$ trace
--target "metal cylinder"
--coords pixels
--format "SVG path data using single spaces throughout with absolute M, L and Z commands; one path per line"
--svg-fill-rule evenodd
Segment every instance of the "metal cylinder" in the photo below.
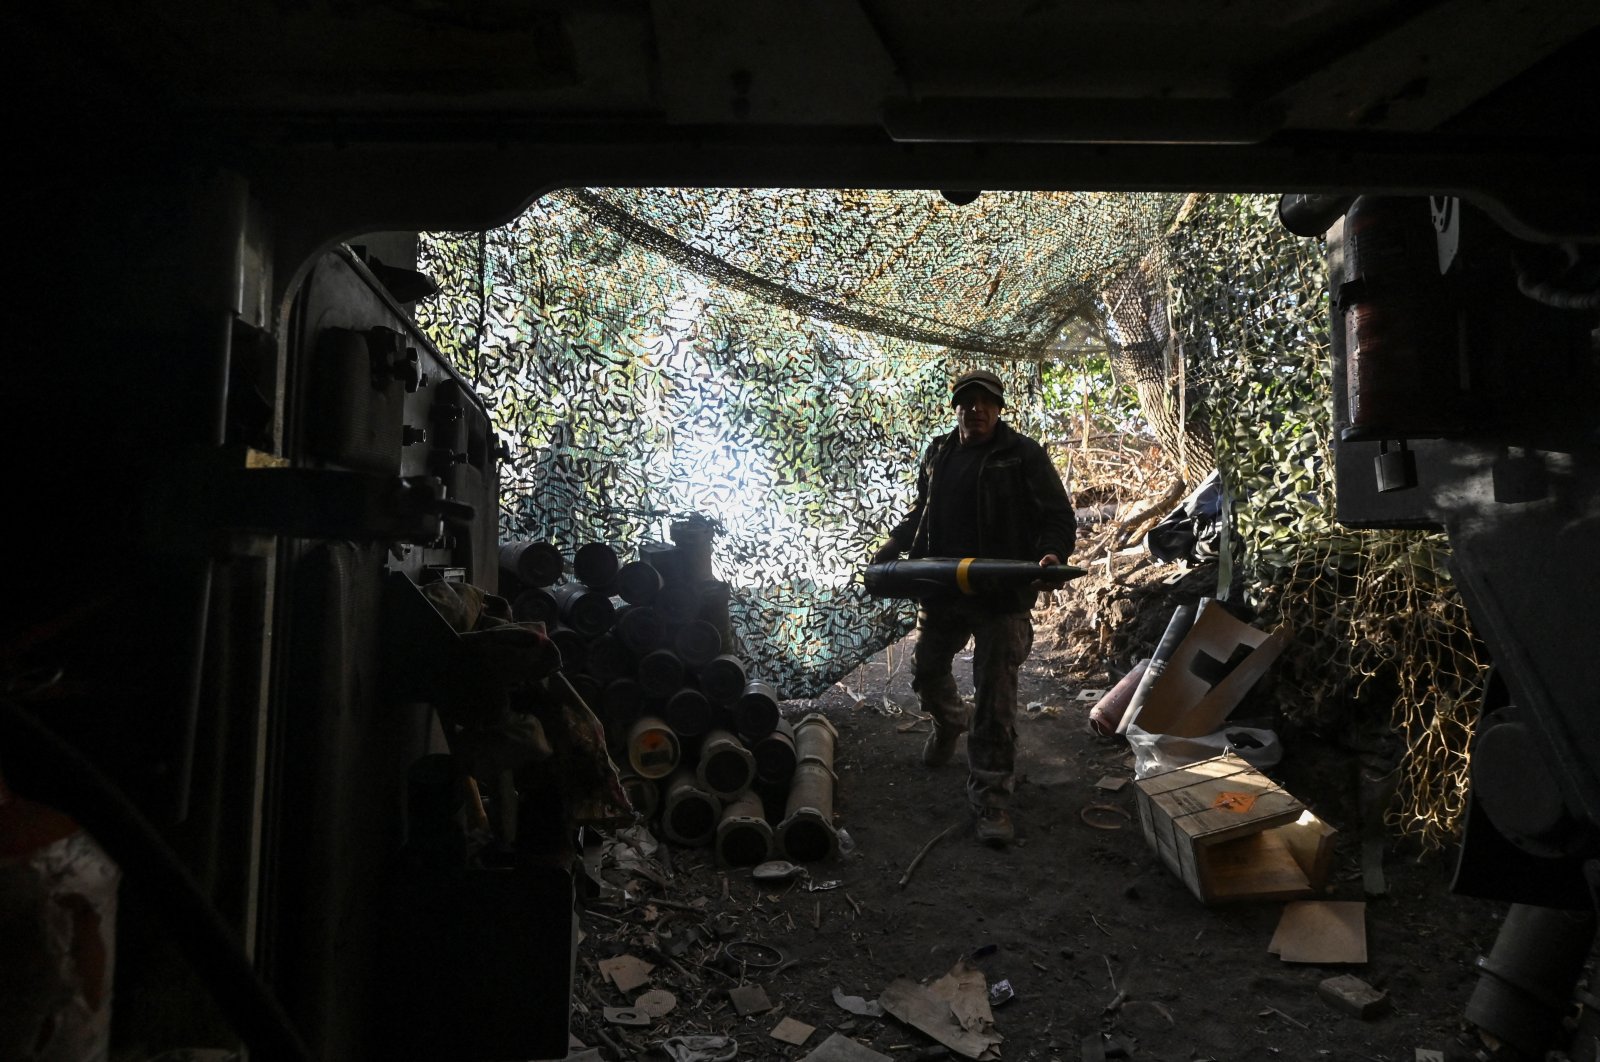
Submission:
M 701 744 L 696 776 L 702 786 L 723 800 L 729 800 L 748 790 L 755 777 L 755 760 L 753 754 L 734 733 L 721 729 L 712 729 L 706 733 Z
M 698 618 L 699 604 L 699 594 L 695 585 L 683 583 L 664 583 L 653 604 L 671 623 L 685 623 Z
M 656 780 L 642 777 L 626 768 L 618 771 L 619 780 L 634 810 L 641 820 L 647 822 L 654 819 L 659 808 L 660 790 Z
M 670 536 L 678 549 L 684 579 L 692 585 L 714 579 L 711 559 L 712 525 L 701 519 L 675 522 L 670 527 Z
M 501 544 L 498 553 L 498 560 L 501 573 L 506 578 L 525 588 L 546 587 L 556 582 L 561 576 L 564 565 L 562 556 L 558 549 L 547 541 L 519 540 Z
M 642 656 L 638 661 L 637 676 L 642 689 L 647 697 L 668 698 L 683 687 L 686 671 L 680 658 L 671 649 L 658 649 Z
M 563 623 L 585 637 L 593 638 L 607 631 L 614 621 L 614 607 L 609 597 L 602 591 L 581 582 L 572 582 L 557 587 L 553 592 L 559 607 Z
M 757 736 L 771 733 L 781 716 L 776 690 L 770 685 L 759 680 L 748 682 L 733 705 L 732 712 L 735 729 L 742 735 Z
M 1478 959 L 1480 977 L 1465 1009 L 1465 1019 L 1531 1057 L 1541 1057 L 1553 1044 L 1595 936 L 1597 918 L 1592 910 L 1565 910 L 1515 903 L 1510 906 L 1489 956 Z
M 721 643 L 720 652 L 732 652 L 734 647 L 730 613 L 731 587 L 726 581 L 712 579 L 699 584 L 699 607 L 698 616 L 701 621 L 708 623 L 717 630 Z
M 826 717 L 818 713 L 812 713 L 801 718 L 794 728 L 796 750 L 798 763 L 814 762 L 822 764 L 831 772 L 833 768 L 837 736 L 837 730 Z
M 629 678 L 617 678 L 602 688 L 596 710 L 603 724 L 609 741 L 616 744 L 626 743 L 633 724 L 641 718 L 643 695 L 636 680 Z
M 818 862 L 838 855 L 838 836 L 832 822 L 835 777 L 830 767 L 816 760 L 804 760 L 796 765 L 785 807 L 785 817 L 778 827 L 776 835 L 779 847 L 786 858 L 795 863 Z
M 585 671 L 603 686 L 620 678 L 632 677 L 635 672 L 635 656 L 614 631 L 600 635 L 588 643 Z
M 575 673 L 566 676 L 569 683 L 585 706 L 598 715 L 603 686 L 591 675 L 586 673 Z
M 787 786 L 792 778 L 797 761 L 794 730 L 789 721 L 780 719 L 772 731 L 750 741 L 750 746 L 756 762 L 756 773 L 758 781 L 775 786 Z
M 672 544 L 661 542 L 648 542 L 640 545 L 638 551 L 639 559 L 654 568 L 660 574 L 662 586 L 684 582 L 677 548 Z
M 1308 238 L 1322 236 L 1345 212 L 1353 200 L 1351 196 L 1343 195 L 1307 194 L 1291 193 L 1280 198 L 1277 210 L 1280 222 L 1286 230 L 1295 235 Z
M 670 696 L 662 709 L 662 715 L 680 736 L 689 737 L 703 735 L 712 729 L 715 717 L 711 703 L 700 690 L 685 686 Z
M 532 588 L 523 591 L 514 598 L 512 604 L 513 618 L 520 622 L 542 622 L 549 628 L 560 621 L 560 607 L 554 596 L 545 588 Z
M 678 764 L 681 753 L 678 737 L 665 721 L 655 716 L 645 716 L 635 721 L 629 731 L 627 739 L 627 759 L 634 772 L 641 777 L 651 779 L 661 778 L 671 774 Z
M 672 641 L 673 647 L 689 669 L 697 671 L 703 668 L 724 651 L 722 634 L 711 624 L 703 620 L 695 620 L 678 626 Z
M 1346 403 L 1344 439 L 1397 439 L 1457 434 L 1467 427 L 1457 324 L 1439 268 L 1438 247 L 1427 197 L 1361 197 L 1351 205 L 1345 221 L 1344 276 L 1336 279 L 1335 304 L 1344 307 Z
M 548 636 L 560 654 L 562 670 L 568 672 L 580 672 L 586 670 L 589 637 L 567 626 L 556 626 L 547 630 Z
M 713 840 L 722 811 L 721 803 L 710 793 L 699 786 L 693 772 L 685 768 L 680 768 L 664 783 L 660 824 L 663 832 L 670 841 L 687 846 L 699 846 L 708 844 Z
M 618 571 L 616 583 L 618 596 L 630 604 L 641 606 L 650 605 L 659 593 L 663 582 L 661 574 L 657 568 L 643 560 L 636 560 L 623 565 Z
M 1149 664 L 1149 657 L 1141 660 L 1095 703 L 1088 714 L 1087 725 L 1090 732 L 1100 737 L 1113 737 L 1118 731 L 1118 726 L 1132 699 L 1133 695 Z
M 748 680 L 743 662 L 736 655 L 724 654 L 713 659 L 700 669 L 699 680 L 701 688 L 710 700 L 719 704 L 731 704 L 741 696 L 748 684 Z
M 770 860 L 775 848 L 774 831 L 765 818 L 761 798 L 753 792 L 747 791 L 730 802 L 723 810 L 716 829 L 715 848 L 719 862 L 728 866 L 752 866 Z
M 1069 565 L 1042 566 L 1026 561 L 977 558 L 919 558 L 868 565 L 862 572 L 865 590 L 870 596 L 919 599 L 924 597 L 954 595 L 977 596 L 1020 592 L 1040 582 L 1056 587 L 1087 573 L 1085 569 Z
M 658 610 L 651 606 L 631 605 L 617 611 L 614 629 L 631 650 L 641 655 L 650 651 L 668 646 L 670 642 L 669 631 L 665 618 Z
M 573 569 L 576 579 L 587 586 L 598 589 L 609 589 L 616 584 L 621 565 L 616 551 L 608 545 L 596 542 L 583 545 L 575 552 Z
M 1136 718 L 1156 680 L 1164 671 L 1169 660 L 1194 623 L 1196 612 L 1195 606 L 1179 605 L 1175 609 L 1163 634 L 1136 685 L 1130 701 L 1117 726 L 1117 733 L 1125 733 Z

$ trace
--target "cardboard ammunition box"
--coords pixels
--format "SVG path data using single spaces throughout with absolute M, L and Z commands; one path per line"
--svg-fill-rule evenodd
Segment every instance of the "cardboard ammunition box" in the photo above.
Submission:
M 1283 900 L 1305 898 L 1320 893 L 1327 879 L 1334 830 L 1311 814 L 1297 799 L 1235 755 L 1230 753 L 1135 782 L 1141 826 L 1149 845 L 1200 901 L 1208 904 L 1246 900 Z

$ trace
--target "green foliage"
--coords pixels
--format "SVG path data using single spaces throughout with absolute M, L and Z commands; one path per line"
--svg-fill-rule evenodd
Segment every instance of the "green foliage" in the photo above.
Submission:
M 1392 724 L 1408 744 L 1395 820 L 1427 844 L 1441 843 L 1459 824 L 1473 705 L 1484 677 L 1484 654 L 1470 633 L 1465 610 L 1443 564 L 1449 546 L 1441 534 L 1343 529 L 1334 519 L 1331 388 L 1324 247 L 1287 234 L 1276 221 L 1274 196 L 1215 195 L 1206 197 L 1172 236 L 1173 316 L 1183 356 L 1203 381 L 1219 467 L 1232 502 L 1235 555 L 1245 574 L 1246 596 L 1268 624 L 1282 624 L 1293 640 L 1278 666 L 1280 705 L 1286 716 L 1321 730 Z

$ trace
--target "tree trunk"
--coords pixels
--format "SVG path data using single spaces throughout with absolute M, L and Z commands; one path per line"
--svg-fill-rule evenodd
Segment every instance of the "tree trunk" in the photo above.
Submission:
M 1171 335 L 1165 298 L 1154 274 L 1157 269 L 1147 260 L 1114 277 L 1099 295 L 1112 364 L 1119 378 L 1132 382 L 1144 413 L 1164 451 L 1171 457 L 1188 484 L 1197 482 L 1215 468 L 1214 442 L 1202 408 L 1193 393 L 1186 391 L 1181 359 L 1170 355 Z

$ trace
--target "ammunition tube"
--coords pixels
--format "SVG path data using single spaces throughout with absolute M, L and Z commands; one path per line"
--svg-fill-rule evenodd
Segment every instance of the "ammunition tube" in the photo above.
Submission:
M 662 614 L 652 606 L 631 605 L 617 611 L 614 626 L 614 630 L 632 651 L 640 655 L 668 645 L 670 641 L 668 627 Z
M 673 842 L 688 846 L 700 846 L 710 843 L 714 838 L 722 810 L 721 803 L 712 795 L 699 787 L 692 771 L 680 767 L 664 784 L 662 799 L 661 826 L 664 834 Z
M 589 642 L 587 649 L 587 656 L 584 671 L 603 686 L 619 678 L 633 677 L 635 670 L 634 655 L 614 631 L 600 635 Z
M 645 716 L 635 721 L 628 734 L 627 743 L 627 759 L 635 774 L 648 779 L 662 778 L 672 773 L 678 764 L 681 753 L 678 737 L 661 718 L 653 716 Z
M 592 676 L 586 673 L 577 673 L 565 676 L 573 691 L 590 711 L 598 715 L 603 688 L 599 682 Z
M 589 638 L 568 626 L 557 626 L 547 629 L 547 635 L 560 653 L 562 671 L 570 673 L 586 671 Z
M 519 593 L 512 602 L 513 618 L 520 622 L 542 622 L 548 628 L 558 623 L 560 618 L 560 607 L 554 596 L 545 588 L 530 588 Z
M 696 620 L 679 626 L 672 640 L 673 647 L 689 669 L 697 671 L 702 669 L 723 652 L 723 641 L 721 633 L 710 623 L 703 620 Z
M 634 810 L 642 822 L 648 822 L 654 819 L 659 808 L 660 793 L 658 784 L 655 780 L 641 777 L 627 768 L 618 771 L 620 782 Z
M 718 704 L 731 704 L 741 696 L 748 682 L 743 662 L 736 655 L 724 654 L 714 658 L 701 669 L 699 677 L 701 688 L 709 699 Z
M 775 841 L 773 829 L 764 817 L 763 806 L 760 796 L 747 790 L 724 808 L 715 834 L 715 848 L 718 861 L 727 866 L 751 866 L 770 860 L 774 851 Z
M 583 545 L 575 552 L 573 572 L 579 582 L 596 589 L 609 589 L 616 583 L 620 568 L 620 562 L 616 552 L 608 545 L 596 542 Z
M 711 548 L 713 533 L 711 525 L 698 521 L 674 521 L 669 530 L 670 537 L 677 546 L 686 581 L 696 584 L 713 579 Z
M 838 837 L 832 821 L 835 776 L 829 767 L 815 760 L 804 760 L 795 767 L 783 820 L 777 829 L 777 840 L 784 857 L 795 863 L 815 862 L 835 857 L 838 853 Z
M 714 718 L 712 706 L 703 693 L 692 687 L 683 687 L 669 698 L 662 710 L 664 716 L 679 735 L 689 737 L 701 735 L 712 729 Z
M 787 786 L 791 780 L 797 763 L 797 756 L 793 726 L 786 720 L 780 719 L 772 731 L 751 741 L 751 750 L 755 759 L 757 780 L 769 785 Z
M 766 682 L 752 681 L 747 684 L 733 706 L 733 718 L 736 730 L 742 735 L 759 736 L 771 732 L 781 717 L 776 690 Z
M 560 578 L 563 568 L 563 559 L 558 549 L 549 542 L 532 540 L 520 540 L 501 544 L 498 553 L 499 569 L 504 576 L 525 588 L 535 588 L 549 586 Z
M 646 696 L 661 698 L 669 697 L 682 688 L 685 677 L 685 670 L 682 660 L 670 649 L 658 649 L 644 655 L 639 659 L 637 674 L 639 682 Z
M 703 787 L 723 800 L 730 800 L 748 790 L 755 777 L 755 759 L 751 752 L 735 734 L 723 729 L 713 729 L 706 734 L 701 745 L 699 762 L 696 768 L 696 777 Z
M 562 584 L 553 592 L 559 607 L 563 623 L 585 637 L 591 638 L 596 637 L 609 629 L 614 621 L 614 608 L 609 597 L 602 591 L 581 582 Z
M 618 572 L 616 583 L 618 596 L 630 604 L 638 606 L 649 606 L 659 593 L 662 585 L 662 574 L 652 565 L 641 559 L 623 565 Z
M 837 731 L 826 717 L 818 713 L 812 713 L 803 717 L 794 727 L 797 762 L 801 764 L 808 762 L 820 763 L 831 773 L 833 769 L 837 736 Z
M 699 592 L 693 584 L 669 583 L 663 585 L 653 604 L 669 621 L 676 623 L 688 622 L 696 619 L 699 609 Z
M 721 641 L 721 652 L 731 652 L 734 647 L 730 613 L 731 587 L 726 581 L 711 579 L 699 585 L 699 619 L 715 628 Z

